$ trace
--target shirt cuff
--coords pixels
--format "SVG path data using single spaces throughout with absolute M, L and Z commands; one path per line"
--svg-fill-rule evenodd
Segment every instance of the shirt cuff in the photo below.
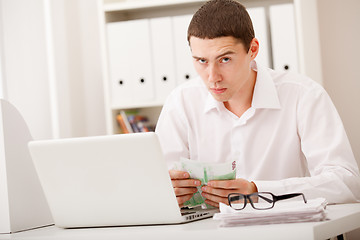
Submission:
M 284 185 L 281 181 L 258 181 L 254 180 L 253 182 L 254 182 L 257 188 L 258 192 L 270 192 L 276 195 L 279 195 L 287 193 L 288 191 Z

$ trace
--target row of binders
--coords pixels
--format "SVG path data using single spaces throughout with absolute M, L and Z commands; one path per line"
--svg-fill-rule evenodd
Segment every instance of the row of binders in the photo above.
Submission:
M 191 52 L 187 43 L 187 27 L 191 19 L 192 15 L 182 15 L 184 16 L 167 17 L 133 20 L 110 23 L 107 24 L 107 32 L 111 97 L 111 103 L 113 108 L 120 108 L 135 105 L 140 105 L 145 102 L 163 103 L 165 99 L 172 89 L 196 75 L 192 62 Z
M 134 110 L 128 111 L 121 110 L 119 114 L 116 117 L 116 119 L 120 128 L 120 133 L 127 133 L 148 132 L 153 131 L 155 130 L 155 126 L 150 125 L 147 117 L 138 114 L 138 111 Z
M 113 22 L 107 24 L 107 34 L 110 88 L 111 92 L 111 108 L 116 109 L 151 105 L 162 104 L 172 89 L 178 85 L 196 76 L 192 61 L 191 51 L 187 41 L 187 29 L 193 15 L 174 16 Z M 260 52 L 256 59 L 260 64 L 282 70 L 297 70 L 297 51 L 295 29 L 294 11 L 293 4 L 278 4 L 265 7 L 247 8 L 254 25 L 255 35 L 259 40 L 260 46 Z

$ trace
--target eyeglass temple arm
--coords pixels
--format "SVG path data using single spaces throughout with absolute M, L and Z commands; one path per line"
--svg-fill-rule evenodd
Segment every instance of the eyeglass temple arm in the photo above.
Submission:
M 276 201 L 287 199 L 299 196 L 301 195 L 302 196 L 305 203 L 307 203 L 307 201 L 303 193 L 291 193 L 293 194 L 288 194 L 275 196 Z

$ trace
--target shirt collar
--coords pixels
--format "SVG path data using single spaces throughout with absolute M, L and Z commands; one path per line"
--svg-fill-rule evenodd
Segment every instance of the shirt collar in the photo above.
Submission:
M 218 101 L 214 99 L 212 95 L 209 93 L 208 92 L 207 98 L 205 103 L 204 112 L 205 113 L 206 113 L 213 109 L 217 109 L 218 111 L 225 106 L 224 105 L 223 103 Z
M 276 109 L 280 109 L 281 107 L 276 88 L 270 74 L 265 67 L 261 66 L 254 61 L 250 64 L 253 70 L 257 71 L 257 76 L 253 94 L 252 105 L 253 108 L 263 108 Z M 224 104 L 214 99 L 212 95 L 208 93 L 204 109 L 205 113 L 211 111 L 209 110 L 215 109 L 219 110 L 224 108 Z
M 253 60 L 252 65 L 253 70 L 257 71 L 257 77 L 254 89 L 253 97 L 252 102 L 252 107 L 255 108 L 259 108 L 280 109 L 281 107 L 280 102 L 278 96 L 277 90 L 275 86 L 275 84 L 269 72 L 266 68 L 258 64 L 254 61 Z

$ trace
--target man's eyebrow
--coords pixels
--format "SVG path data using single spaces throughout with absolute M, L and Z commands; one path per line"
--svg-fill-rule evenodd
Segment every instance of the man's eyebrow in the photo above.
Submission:
M 193 55 L 192 57 L 198 60 L 200 59 L 204 59 L 204 58 L 196 56 Z
M 214 59 L 217 59 L 227 55 L 235 54 L 235 52 L 231 50 L 227 51 L 215 57 L 217 58 Z M 206 58 L 200 57 L 193 55 L 192 57 L 195 59 L 199 60 L 200 59 L 205 59 L 206 61 Z
M 235 52 L 231 50 L 227 51 L 217 56 L 216 59 L 220 58 L 226 55 L 236 54 L 235 53 Z

